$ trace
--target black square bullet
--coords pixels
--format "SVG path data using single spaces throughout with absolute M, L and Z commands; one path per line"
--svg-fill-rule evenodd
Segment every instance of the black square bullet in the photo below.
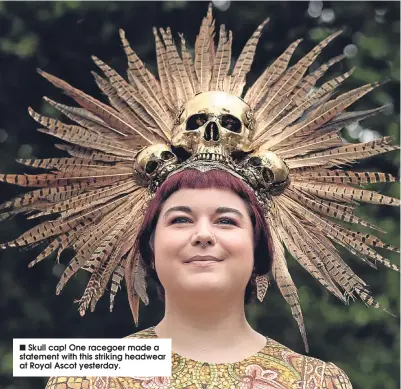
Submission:
M 26 345 L 20 345 L 20 351 L 25 351 L 26 349 Z

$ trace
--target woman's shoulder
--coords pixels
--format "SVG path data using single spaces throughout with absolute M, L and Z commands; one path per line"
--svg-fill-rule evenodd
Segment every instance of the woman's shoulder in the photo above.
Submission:
M 320 359 L 298 353 L 284 345 L 270 338 L 268 338 L 267 346 L 270 353 L 277 358 L 279 358 L 293 366 L 301 375 L 304 381 L 310 382 L 314 382 L 317 388 L 326 389 L 352 389 L 351 383 L 344 371 L 332 362 L 326 362 Z
M 137 338 L 144 339 L 148 339 L 157 338 L 157 336 L 154 330 L 155 327 L 153 326 L 151 327 L 150 327 L 134 333 L 125 337 L 124 338 L 124 339 L 128 338 L 129 339 L 133 339 Z
M 120 388 L 120 386 L 117 386 L 113 377 L 51 377 L 48 381 L 45 389 L 81 389 L 104 388 L 112 389 L 115 388 Z M 158 338 L 154 331 L 154 327 L 150 327 L 145 329 L 124 337 L 124 339 L 130 339 L 141 338 L 141 339 Z
M 121 389 L 121 385 L 115 377 L 51 377 L 48 382 L 45 389 L 93 389 L 97 388 L 104 389 Z M 123 389 L 135 388 L 131 386 L 127 386 Z
M 91 379 L 90 377 L 51 377 L 48 381 L 45 389 L 88 389 L 92 388 Z
M 322 389 L 328 389 L 332 388 L 339 389 L 352 389 L 351 383 L 348 377 L 343 370 L 331 362 L 326 362 L 325 366 L 322 385 Z

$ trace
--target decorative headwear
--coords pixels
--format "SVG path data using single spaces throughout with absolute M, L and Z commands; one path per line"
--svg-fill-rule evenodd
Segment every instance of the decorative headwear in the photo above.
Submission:
M 358 232 L 344 226 L 343 222 L 377 228 L 354 214 L 357 202 L 399 206 L 400 200 L 359 188 L 360 184 L 397 181 L 388 173 L 350 171 L 348 165 L 364 158 L 399 149 L 387 137 L 363 143 L 344 144 L 339 134 L 344 126 L 382 111 L 384 107 L 360 112 L 344 112 L 350 105 L 379 85 L 375 82 L 333 97 L 337 89 L 352 73 L 352 69 L 316 88 L 316 83 L 332 65 L 344 58 L 340 54 L 312 72 L 304 75 L 320 53 L 340 32 L 335 33 L 321 42 L 293 66 L 287 67 L 300 39 L 290 45 L 244 93 L 246 75 L 250 70 L 259 38 L 268 19 L 261 23 L 246 44 L 231 71 L 231 54 L 232 34 L 221 25 L 217 48 L 214 43 L 215 25 L 210 5 L 195 43 L 195 55 L 193 59 L 182 34 L 180 54 L 169 29 L 154 30 L 159 80 L 149 71 L 131 48 L 122 29 L 120 34 L 128 62 L 127 81 L 98 58 L 92 57 L 106 77 L 94 74 L 96 83 L 109 100 L 109 105 L 101 102 L 48 73 L 39 73 L 75 100 L 82 108 L 66 106 L 44 98 L 76 124 L 69 124 L 29 111 L 32 117 L 43 126 L 39 131 L 56 137 L 66 142 L 55 146 L 69 153 L 71 157 L 17 161 L 28 166 L 51 171 L 35 175 L 0 175 L 0 181 L 37 189 L 1 204 L 1 220 L 25 212 L 31 219 L 53 214 L 55 219 L 45 221 L 2 247 L 32 246 L 45 241 L 47 246 L 29 266 L 36 264 L 57 251 L 57 262 L 67 246 L 75 249 L 75 255 L 65 270 L 55 292 L 60 293 L 67 282 L 80 268 L 93 273 L 80 302 L 79 312 L 83 315 L 90 304 L 92 312 L 107 285 L 111 284 L 111 310 L 124 273 L 134 318 L 137 324 L 139 299 L 148 304 L 144 269 L 134 253 L 134 243 L 143 218 L 143 211 L 161 184 L 170 176 L 184 169 L 222 169 L 241 179 L 252 188 L 265 211 L 265 217 L 271 230 L 275 256 L 271 275 L 291 309 L 307 347 L 306 335 L 297 291 L 287 267 L 284 246 L 293 258 L 325 287 L 345 303 L 357 296 L 369 306 L 380 307 L 371 295 L 365 282 L 356 275 L 341 258 L 333 243 L 341 245 L 373 267 L 378 263 L 399 272 L 399 268 L 371 247 L 379 247 L 398 252 L 398 248 L 386 244 L 374 235 Z M 267 285 L 257 296 L 262 301 Z

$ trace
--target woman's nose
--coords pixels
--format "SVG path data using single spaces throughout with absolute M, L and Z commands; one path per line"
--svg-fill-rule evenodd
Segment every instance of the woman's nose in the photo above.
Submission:
M 210 245 L 212 246 L 216 244 L 216 239 L 210 228 L 206 226 L 202 226 L 195 232 L 191 238 L 191 241 L 192 245 L 201 245 L 203 246 Z

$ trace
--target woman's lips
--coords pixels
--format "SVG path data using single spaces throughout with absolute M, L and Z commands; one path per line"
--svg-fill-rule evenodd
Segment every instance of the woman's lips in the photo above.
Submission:
M 210 255 L 206 255 L 200 256 L 201 255 L 197 255 L 195 256 L 194 256 L 185 261 L 185 263 L 198 262 L 202 261 L 207 262 L 207 261 L 218 262 L 223 260 Z
M 199 267 L 205 267 L 213 265 L 223 261 L 215 260 L 194 260 L 196 261 L 187 262 L 187 265 L 191 265 Z

